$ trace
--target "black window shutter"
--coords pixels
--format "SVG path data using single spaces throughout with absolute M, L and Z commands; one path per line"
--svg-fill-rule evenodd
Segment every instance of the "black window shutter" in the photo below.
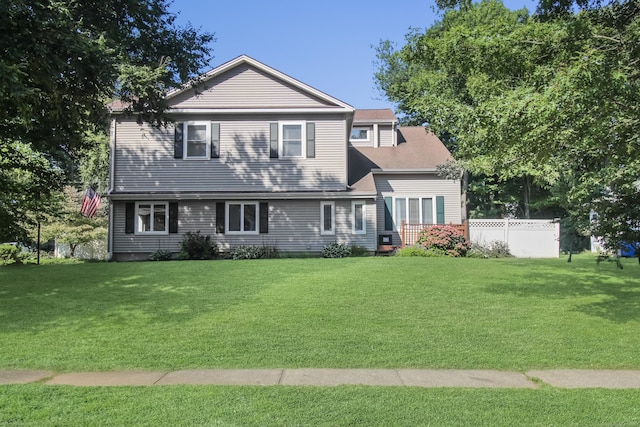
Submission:
M 270 123 L 270 158 L 278 158 L 278 123 Z
M 389 231 L 393 230 L 393 224 L 392 207 L 393 201 L 392 197 L 384 197 L 385 211 L 385 223 L 384 230 Z
M 211 122 L 211 158 L 220 158 L 220 124 Z
M 170 202 L 169 205 L 169 233 L 177 233 L 178 231 L 178 203 L 176 202 Z
M 125 205 L 125 233 L 129 234 L 134 233 L 135 206 L 135 202 L 127 202 Z
M 269 207 L 268 202 L 262 202 L 259 204 L 260 218 L 259 229 L 259 233 L 263 234 L 267 234 L 268 232 Z
M 217 202 L 216 205 L 216 233 L 223 234 L 225 233 L 225 203 L 223 202 Z
M 306 136 L 307 141 L 306 142 L 306 158 L 315 158 L 315 123 L 307 123 Z
M 177 122 L 175 125 L 174 148 L 174 158 L 178 159 L 183 159 L 183 138 L 184 124 Z

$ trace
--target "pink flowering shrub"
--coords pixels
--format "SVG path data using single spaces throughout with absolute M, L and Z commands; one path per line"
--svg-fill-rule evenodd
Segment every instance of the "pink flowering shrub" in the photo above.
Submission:
M 465 256 L 471 245 L 465 238 L 463 234 L 455 228 L 445 225 L 434 225 L 426 228 L 420 232 L 420 236 L 417 243 L 426 249 L 432 251 L 439 252 L 445 255 L 456 257 Z

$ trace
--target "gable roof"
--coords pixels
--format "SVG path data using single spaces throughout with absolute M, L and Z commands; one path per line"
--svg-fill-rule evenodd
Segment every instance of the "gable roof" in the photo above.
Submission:
M 435 172 L 437 167 L 453 157 L 437 136 L 423 127 L 398 127 L 398 145 L 391 147 L 349 147 L 349 184 L 355 190 L 368 190 L 370 177 L 367 175 L 378 172 L 396 173 L 401 172 L 407 173 L 416 172 Z
M 224 82 L 224 75 L 227 74 L 233 75 L 233 71 L 241 72 L 245 70 L 252 70 L 274 81 L 291 88 L 296 91 L 309 97 L 317 100 L 318 105 L 326 109 L 334 109 L 345 110 L 349 112 L 355 111 L 355 108 L 348 104 L 271 67 L 252 58 L 246 55 L 241 55 L 209 71 L 201 76 L 198 84 L 206 86 L 206 83 L 215 79 L 216 82 Z M 168 100 L 179 98 L 183 93 L 185 97 L 189 92 L 194 90 L 191 84 L 187 84 L 182 87 L 169 92 L 165 98 Z
M 355 111 L 354 120 L 354 125 L 361 124 L 384 123 L 396 123 L 399 121 L 391 109 L 359 109 Z

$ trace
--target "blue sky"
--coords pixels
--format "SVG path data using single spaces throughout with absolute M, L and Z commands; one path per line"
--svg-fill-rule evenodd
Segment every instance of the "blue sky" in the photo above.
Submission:
M 190 24 L 216 34 L 211 69 L 240 55 L 245 54 L 357 108 L 393 108 L 376 90 L 373 79 L 375 68 L 375 48 L 381 40 L 391 40 L 400 46 L 404 44 L 404 38 L 411 28 L 426 29 L 439 19 L 432 0 L 400 0 L 392 1 L 370 0 L 325 0 L 321 1 L 289 0 L 232 0 L 222 1 L 200 0 L 174 0 L 171 10 L 178 13 L 178 24 Z M 508 0 L 504 3 L 511 9 L 526 8 L 533 13 L 537 2 L 529 0 Z

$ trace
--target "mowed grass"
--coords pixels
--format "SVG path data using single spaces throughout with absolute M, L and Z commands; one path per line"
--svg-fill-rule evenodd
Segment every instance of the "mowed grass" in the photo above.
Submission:
M 472 259 L 379 257 L 339 259 L 291 259 L 244 261 L 198 261 L 82 264 L 0 267 L 0 369 L 43 369 L 55 371 L 168 370 L 199 368 L 294 368 L 298 367 L 373 368 L 445 368 L 518 370 L 553 368 L 640 369 L 640 268 L 635 260 L 626 260 L 622 271 L 612 263 L 597 264 L 592 256 L 582 256 L 567 264 L 566 259 L 537 260 L 515 259 L 489 260 Z
M 68 387 L 31 384 L 0 387 L 0 424 L 22 426 L 205 426 L 411 426 L 437 425 L 448 426 L 634 426 L 640 424 L 640 390 L 600 390 L 596 389 L 574 390 L 545 389 L 531 390 L 505 389 L 424 389 L 408 387 L 371 387 L 353 386 L 331 387 L 238 387 L 190 386 L 134 387 Z

